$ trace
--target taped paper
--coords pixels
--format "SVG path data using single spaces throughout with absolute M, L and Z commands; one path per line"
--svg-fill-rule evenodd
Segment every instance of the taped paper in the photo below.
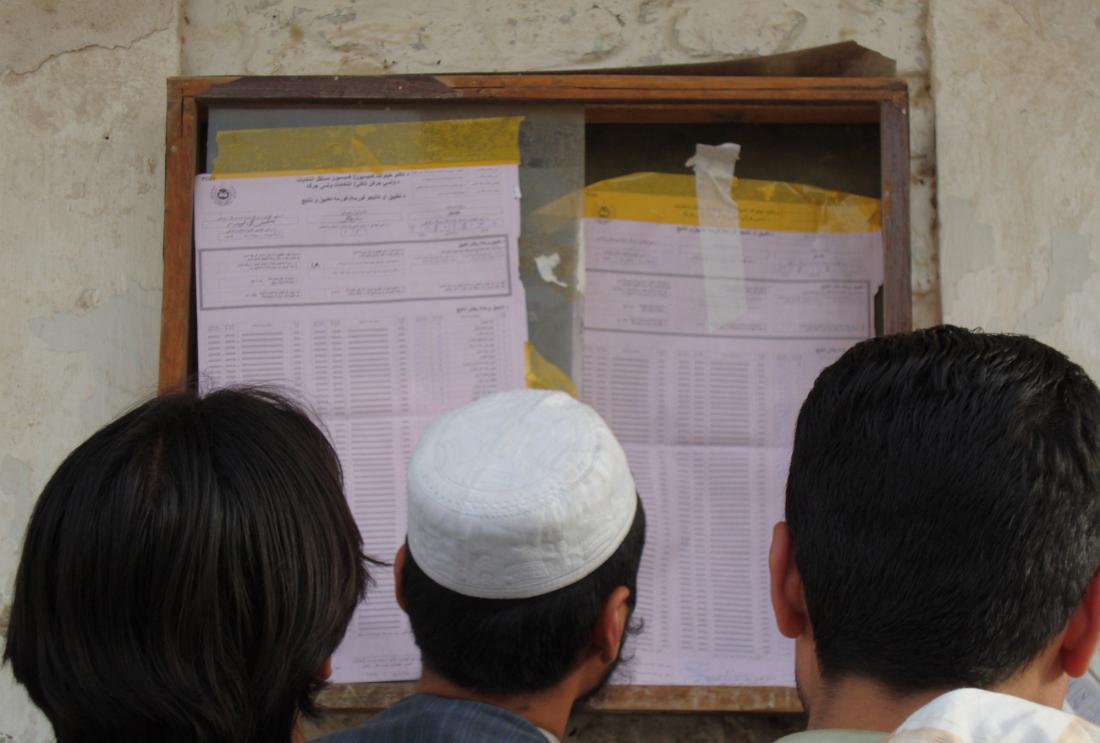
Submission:
M 795 183 L 737 178 L 731 185 L 731 196 L 737 205 L 741 230 L 847 234 L 879 231 L 881 227 L 880 203 L 877 199 Z M 699 225 L 699 218 L 695 195 L 696 185 L 694 176 L 658 173 L 637 173 L 595 183 L 585 188 L 585 217 L 669 224 Z M 568 208 L 564 201 L 561 206 L 556 203 L 546 208 Z
M 733 179 L 734 148 L 709 148 L 694 159 L 695 175 L 638 174 L 596 183 L 586 189 L 584 232 L 588 289 L 584 299 L 582 397 L 605 418 L 625 448 L 639 491 L 654 519 L 639 575 L 636 615 L 646 621 L 646 632 L 634 639 L 632 663 L 621 669 L 612 683 L 713 685 L 792 685 L 792 644 L 775 630 L 767 597 L 767 540 L 771 524 L 782 518 L 783 490 L 798 409 L 818 373 L 854 343 L 875 334 L 874 297 L 883 273 L 878 201 L 796 184 Z
M 523 116 L 396 123 L 261 129 L 221 131 L 217 135 L 218 154 L 213 167 L 215 177 L 318 173 L 512 164 L 519 163 L 518 131 Z
M 526 387 L 534 389 L 542 389 L 563 391 L 574 397 L 578 397 L 577 389 L 569 376 L 558 367 L 544 358 L 529 340 L 525 345 L 526 379 Z

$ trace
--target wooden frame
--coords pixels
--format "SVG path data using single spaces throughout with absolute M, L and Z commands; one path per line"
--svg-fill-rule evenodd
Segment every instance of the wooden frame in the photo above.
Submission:
M 911 307 L 909 232 L 909 160 L 907 87 L 902 80 L 884 78 L 738 77 L 704 75 L 573 74 L 485 74 L 422 76 L 324 77 L 227 77 L 173 78 L 168 81 L 164 242 L 164 269 L 159 386 L 162 391 L 184 388 L 195 372 L 195 333 L 192 252 L 193 184 L 202 150 L 199 138 L 207 111 L 213 107 L 327 107 L 385 103 L 424 106 L 451 103 L 559 103 L 583 105 L 589 123 L 878 123 L 880 131 L 880 165 L 884 262 L 883 331 L 887 333 L 911 329 Z M 797 712 L 801 709 L 793 689 L 774 687 L 611 686 L 591 707 L 609 711 L 715 712 L 720 711 Z M 324 691 L 321 702 L 332 709 L 366 712 L 383 708 L 411 691 L 411 684 L 342 684 Z

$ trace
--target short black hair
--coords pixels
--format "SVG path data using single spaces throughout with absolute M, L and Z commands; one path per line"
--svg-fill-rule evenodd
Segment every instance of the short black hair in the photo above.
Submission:
M 799 415 L 787 488 L 786 514 L 823 678 L 863 675 L 902 693 L 962 686 L 988 688 L 1001 683 L 1036 657 L 1065 626 L 1100 564 L 1100 392 L 1084 371 L 1062 354 L 1029 337 L 974 332 L 943 326 L 922 331 L 872 339 L 858 344 L 820 374 Z
M 28 526 L 18 571 L 4 659 L 52 724 L 59 743 L 116 740 L 251 742 L 289 741 L 298 715 L 316 715 L 312 697 L 322 684 L 316 674 L 341 639 L 368 581 L 360 535 L 345 499 L 339 462 L 329 441 L 301 408 L 273 391 L 228 388 L 202 396 L 186 393 L 162 396 L 145 403 L 95 433 L 64 460 L 39 497 Z
M 484 694 L 507 695 L 546 690 L 560 682 L 579 662 L 582 649 L 591 641 L 596 621 L 607 598 L 620 585 L 631 591 L 627 602 L 632 610 L 636 599 L 637 576 L 645 540 L 645 513 L 639 498 L 632 525 L 620 546 L 601 566 L 581 580 L 546 594 L 526 599 L 488 599 L 465 596 L 438 584 L 423 572 L 408 549 L 401 577 L 406 606 L 414 636 L 421 653 L 423 665 L 456 685 Z

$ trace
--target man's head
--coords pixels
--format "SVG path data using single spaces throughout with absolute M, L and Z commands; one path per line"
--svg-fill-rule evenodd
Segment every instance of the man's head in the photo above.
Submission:
M 811 642 L 819 678 L 826 685 L 850 676 L 868 679 L 900 695 L 969 686 L 992 688 L 1005 683 L 1057 642 L 1064 671 L 1082 673 L 1096 639 L 1093 600 L 1085 600 L 1100 563 L 1100 393 L 1082 369 L 1054 350 L 1027 337 L 973 333 L 952 326 L 869 340 L 852 348 L 819 376 L 799 415 L 787 488 L 786 528 L 778 527 L 772 555 L 773 599 L 781 630 Z
M 360 537 L 344 498 L 340 466 L 331 445 L 306 414 L 289 401 L 270 392 L 222 390 L 208 395 L 178 394 L 153 399 L 101 429 L 69 455 L 48 482 L 32 513 L 20 562 L 4 658 L 53 724 L 59 743 L 93 740 L 222 741 L 288 741 L 300 713 L 313 714 L 312 694 L 324 683 L 329 656 L 341 639 L 367 581 Z
M 409 466 L 408 540 L 396 563 L 399 599 L 409 616 L 425 669 L 460 687 L 485 696 L 504 697 L 545 691 L 576 675 L 578 695 L 589 691 L 605 677 L 617 659 L 635 597 L 637 576 L 645 535 L 644 515 L 622 448 L 594 410 L 561 393 L 521 390 L 489 396 L 437 419 L 421 440 Z

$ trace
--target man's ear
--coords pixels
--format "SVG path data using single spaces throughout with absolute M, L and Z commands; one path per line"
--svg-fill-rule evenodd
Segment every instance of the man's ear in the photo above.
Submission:
M 593 639 L 594 649 L 603 663 L 610 664 L 617 659 L 632 609 L 627 602 L 630 596 L 630 590 L 624 586 L 617 586 L 605 601 L 594 628 Z
M 769 555 L 770 590 L 773 609 L 778 628 L 783 635 L 790 638 L 796 638 L 806 633 L 809 626 L 806 610 L 801 577 L 794 559 L 794 549 L 787 523 L 781 521 L 775 525 Z
M 407 609 L 403 584 L 403 572 L 407 554 L 407 544 L 402 544 L 395 556 L 393 564 L 394 578 L 394 587 L 396 602 L 402 610 L 407 613 Z
M 1071 616 L 1062 637 L 1062 644 L 1060 652 L 1064 671 L 1071 677 L 1081 677 L 1088 669 L 1100 636 L 1100 570 L 1091 579 L 1084 597 Z
M 322 682 L 328 680 L 332 674 L 332 658 L 330 656 L 325 659 L 317 673 L 317 680 Z

